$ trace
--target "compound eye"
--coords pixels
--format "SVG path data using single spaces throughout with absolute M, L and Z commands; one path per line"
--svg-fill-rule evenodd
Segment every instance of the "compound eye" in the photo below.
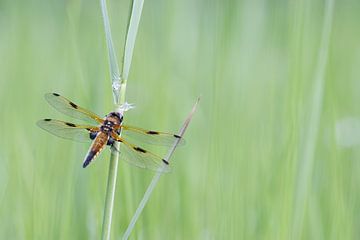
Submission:
M 117 112 L 113 112 L 110 114 L 114 117 L 116 117 L 120 119 L 121 114 Z

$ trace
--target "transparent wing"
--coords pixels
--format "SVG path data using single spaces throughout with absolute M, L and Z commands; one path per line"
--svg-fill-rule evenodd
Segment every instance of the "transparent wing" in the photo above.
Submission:
M 121 125 L 122 134 L 128 138 L 137 141 L 149 144 L 167 146 L 172 146 L 176 140 L 180 139 L 179 142 L 179 146 L 183 145 L 185 144 L 185 140 L 180 136 L 175 134 L 156 131 L 150 130 L 146 130 L 141 128 L 130 126 L 125 125 Z
M 45 98 L 51 106 L 52 106 L 60 112 L 65 114 L 71 117 L 89 122 L 94 123 L 103 123 L 103 119 L 97 115 L 81 107 L 67 99 L 56 93 L 47 93 L 46 95 L 45 93 Z
M 141 168 L 145 168 L 153 171 L 160 172 L 169 172 L 171 169 L 168 162 L 164 159 L 144 149 L 130 143 L 125 140 L 116 134 L 112 134 L 112 138 L 117 141 L 122 143 L 119 150 L 112 148 L 117 151 L 118 151 L 120 155 L 120 159 L 124 160 L 131 164 Z
M 77 141 L 82 142 L 86 142 L 91 141 L 90 134 L 91 133 L 95 133 L 99 131 L 99 128 L 97 127 L 92 126 L 88 125 L 79 125 L 62 121 L 51 119 L 45 119 L 37 121 L 37 124 L 39 127 L 59 137 L 63 138 Z

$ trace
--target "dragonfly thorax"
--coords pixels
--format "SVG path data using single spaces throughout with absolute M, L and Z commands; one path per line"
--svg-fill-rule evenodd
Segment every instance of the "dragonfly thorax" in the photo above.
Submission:
M 110 120 L 105 120 L 103 124 L 100 126 L 100 130 L 105 133 L 109 134 L 110 133 L 114 130 L 115 122 L 114 122 Z

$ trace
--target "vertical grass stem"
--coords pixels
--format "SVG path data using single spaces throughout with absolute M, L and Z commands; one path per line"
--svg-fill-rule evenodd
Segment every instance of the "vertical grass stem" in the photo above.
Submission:
M 107 14 L 106 1 L 104 0 L 100 0 L 105 32 L 108 51 L 109 54 L 110 70 L 112 82 L 112 87 L 114 102 L 117 111 L 119 106 L 125 103 L 125 97 L 127 80 L 129 73 L 132 57 L 134 47 L 143 5 L 143 0 L 134 0 L 132 4 L 132 11 L 129 20 L 125 43 L 123 61 L 122 74 L 120 77 L 119 69 L 115 52 L 112 39 L 108 13 Z M 111 151 L 109 170 L 104 210 L 102 232 L 102 240 L 110 240 L 112 218 L 115 195 L 118 166 L 119 155 L 118 151 Z M 120 148 L 119 143 L 116 143 L 115 146 L 118 150 Z

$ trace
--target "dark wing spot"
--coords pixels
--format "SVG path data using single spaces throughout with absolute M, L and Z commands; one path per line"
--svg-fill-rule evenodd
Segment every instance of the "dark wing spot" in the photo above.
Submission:
M 44 119 L 44 121 L 51 121 L 51 119 Z
M 139 147 L 133 147 L 133 149 L 139 152 L 146 153 L 146 150 L 143 149 Z
M 181 136 L 174 134 L 174 137 L 177 138 L 181 138 Z
M 68 126 L 72 127 L 76 127 L 76 125 L 75 124 L 66 122 L 65 124 Z
M 75 103 L 71 102 L 68 103 L 74 108 L 77 109 L 78 107 Z
M 147 134 L 156 135 L 160 133 L 156 131 L 147 131 Z
M 61 96 L 59 94 L 55 93 L 52 94 L 55 96 Z
M 161 160 L 167 165 L 169 165 L 169 162 L 164 159 Z

